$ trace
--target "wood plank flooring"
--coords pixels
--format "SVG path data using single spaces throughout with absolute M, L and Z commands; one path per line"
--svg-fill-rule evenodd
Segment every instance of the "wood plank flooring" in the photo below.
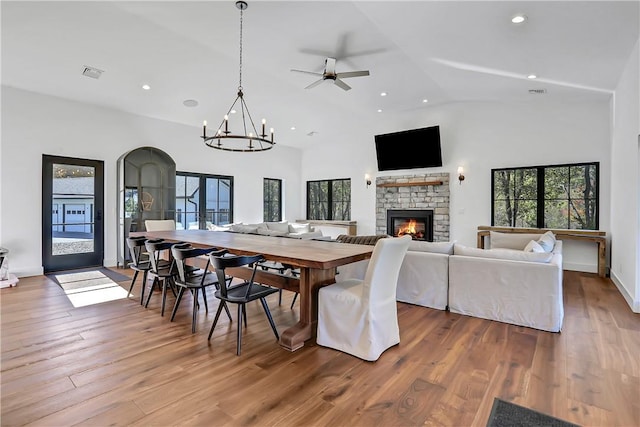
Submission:
M 156 292 L 148 308 L 139 305 L 139 296 L 75 309 L 57 284 L 42 276 L 21 279 L 17 287 L 0 289 L 1 327 L 1 426 L 97 426 L 108 425 L 153 426 L 189 425 L 220 426 L 485 426 L 495 396 L 583 426 L 640 426 L 640 315 L 633 313 L 610 281 L 591 274 L 566 271 L 564 276 L 565 316 L 563 332 L 554 334 L 402 303 L 398 303 L 401 343 L 385 352 L 375 364 L 312 343 L 293 353 L 279 348 L 259 303 L 250 304 L 240 357 L 235 354 L 235 320 L 231 324 L 224 314 L 210 342 L 206 339 L 218 302 L 209 294 L 210 312 L 200 308 L 196 335 L 190 333 L 191 299 L 185 295 L 175 322 L 169 320 L 174 299 L 170 294 L 166 316 L 160 317 L 160 298 Z M 278 305 L 277 294 L 270 297 L 269 304 L 280 332 L 297 321 L 297 307 L 289 308 L 294 293 L 284 291 L 282 305 Z

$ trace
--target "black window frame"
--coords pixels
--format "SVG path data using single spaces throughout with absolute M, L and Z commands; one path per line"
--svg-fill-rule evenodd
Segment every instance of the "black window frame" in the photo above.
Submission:
M 282 180 L 273 178 L 263 178 L 263 220 L 266 222 L 278 222 L 282 221 Z M 271 191 L 270 189 L 271 185 L 276 188 Z
M 351 217 L 351 178 L 341 178 L 337 179 L 319 180 L 307 181 L 306 190 L 306 220 L 338 220 L 349 221 Z M 311 186 L 321 186 L 326 185 L 327 199 L 322 201 L 316 200 L 312 200 L 310 195 L 314 193 Z M 337 200 L 334 196 L 334 189 L 335 185 L 344 185 L 348 183 L 348 192 L 343 192 L 343 194 L 347 194 L 348 200 Z M 312 212 L 318 212 L 317 206 L 314 210 L 313 206 L 319 203 L 326 203 L 326 215 L 313 215 Z M 340 218 L 336 218 L 336 208 L 338 203 L 342 206 L 342 210 L 346 212 L 346 215 L 342 215 Z
M 522 198 L 519 200 L 535 200 L 536 206 L 536 225 L 527 228 L 538 228 L 543 229 L 547 228 L 564 229 L 570 230 L 572 229 L 599 230 L 599 218 L 600 170 L 600 162 L 581 162 L 579 163 L 570 163 L 547 165 L 500 168 L 491 169 L 491 225 L 496 227 L 496 173 L 506 171 L 525 171 L 523 170 L 535 171 L 536 181 L 535 198 Z M 571 228 L 571 214 L 567 211 L 567 228 L 552 227 L 546 226 L 546 213 L 549 212 L 547 206 L 548 202 L 567 200 L 568 205 L 571 205 L 570 201 L 578 198 L 571 198 L 571 173 L 567 175 L 569 189 L 567 198 L 555 199 L 547 199 L 545 192 L 545 172 L 550 169 L 567 168 L 570 173 L 570 168 L 583 167 L 586 166 L 595 167 L 595 188 L 592 190 L 596 197 L 589 198 L 594 204 L 594 228 Z M 512 226 L 508 225 L 498 224 L 498 226 Z
M 199 195 L 198 206 L 205 208 L 199 210 L 198 215 L 199 229 L 206 229 L 206 222 L 209 221 L 216 225 L 225 225 L 233 222 L 234 214 L 234 177 L 225 175 L 199 173 L 182 171 L 176 171 L 176 180 L 180 177 L 194 177 L 199 178 L 199 189 L 205 188 L 205 191 L 200 191 Z M 228 215 L 228 222 L 217 223 L 213 221 L 212 217 L 210 221 L 208 217 L 209 212 L 206 208 L 206 184 L 208 179 L 213 179 L 218 180 L 218 185 L 220 185 L 220 180 L 225 180 L 229 182 L 229 211 L 227 212 L 220 211 L 219 209 L 213 211 L 212 214 L 224 215 Z M 177 224 L 178 222 L 178 215 L 187 215 L 186 211 L 182 211 L 176 200 L 175 218 Z M 181 195 L 177 195 L 177 181 L 176 184 L 176 199 Z

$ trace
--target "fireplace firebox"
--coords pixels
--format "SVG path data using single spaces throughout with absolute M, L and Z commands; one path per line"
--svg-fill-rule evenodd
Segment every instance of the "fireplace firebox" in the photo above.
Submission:
M 387 212 L 387 234 L 396 237 L 408 234 L 415 240 L 428 241 L 433 242 L 433 210 L 395 210 L 389 209 Z

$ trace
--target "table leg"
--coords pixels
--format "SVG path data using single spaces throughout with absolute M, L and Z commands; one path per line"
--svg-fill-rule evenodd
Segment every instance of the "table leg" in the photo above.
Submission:
M 305 341 L 316 336 L 318 309 L 318 291 L 320 287 L 335 282 L 335 269 L 331 268 L 326 270 L 309 268 L 300 268 L 300 275 L 299 304 L 300 310 L 299 320 L 297 324 L 286 330 L 280 335 L 280 345 L 284 348 L 290 351 L 294 351 L 304 346 Z

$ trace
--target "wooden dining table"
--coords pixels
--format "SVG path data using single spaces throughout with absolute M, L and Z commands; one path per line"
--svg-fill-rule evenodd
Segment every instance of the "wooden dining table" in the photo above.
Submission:
M 268 260 L 292 265 L 301 271 L 298 277 L 289 276 L 269 271 L 257 270 L 255 281 L 299 293 L 299 319 L 297 323 L 280 334 L 280 346 L 292 352 L 304 346 L 305 341 L 315 338 L 317 326 L 318 300 L 318 291 L 321 287 L 335 282 L 336 267 L 358 261 L 370 258 L 374 247 L 370 245 L 347 244 L 331 241 L 314 240 L 236 233 L 223 231 L 193 230 L 172 230 L 174 231 L 132 232 L 131 236 L 144 236 L 148 238 L 161 238 L 169 241 L 189 243 L 196 247 L 214 247 L 220 249 L 226 249 L 235 254 L 246 255 L 261 254 Z M 250 279 L 252 270 L 242 267 L 230 271 L 231 275 L 244 279 Z

